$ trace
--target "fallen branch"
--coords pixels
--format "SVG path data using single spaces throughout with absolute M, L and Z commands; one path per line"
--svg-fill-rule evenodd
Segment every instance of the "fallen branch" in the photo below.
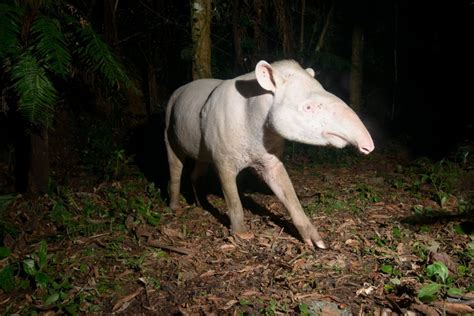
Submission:
M 180 248 L 167 245 L 161 243 L 156 240 L 152 239 L 148 239 L 146 243 L 147 245 L 158 248 L 171 251 L 174 252 L 185 255 L 189 255 L 192 254 L 192 251 L 184 248 Z

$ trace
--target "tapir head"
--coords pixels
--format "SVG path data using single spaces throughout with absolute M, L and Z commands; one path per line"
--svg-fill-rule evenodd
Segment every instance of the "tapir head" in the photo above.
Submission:
M 314 71 L 310 68 L 304 70 L 295 61 L 281 61 L 271 65 L 264 61 L 260 61 L 257 65 L 255 71 L 257 81 L 263 89 L 273 92 L 273 104 L 268 115 L 268 123 L 278 134 L 289 140 L 314 145 L 330 145 L 341 148 L 349 144 L 354 145 L 361 153 L 368 154 L 374 150 L 374 143 L 368 131 L 355 112 L 339 98 L 325 90 L 314 77 Z

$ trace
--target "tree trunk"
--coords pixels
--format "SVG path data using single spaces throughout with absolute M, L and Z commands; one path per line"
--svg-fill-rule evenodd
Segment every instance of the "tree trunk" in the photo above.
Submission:
M 118 42 L 117 15 L 117 8 L 120 0 L 104 0 L 104 37 L 108 45 L 119 55 L 120 52 Z M 125 116 L 129 118 L 125 123 L 129 126 L 133 126 L 140 123 L 146 116 L 146 107 L 144 106 L 143 97 L 140 92 L 130 88 L 126 88 L 127 104 L 126 114 Z M 105 112 L 105 113 L 109 118 L 114 112 L 114 106 L 112 100 L 109 98 L 102 98 Z
M 149 62 L 147 68 L 148 95 L 148 99 L 149 103 L 147 111 L 148 115 L 153 113 L 153 109 L 157 104 L 159 104 L 159 88 L 157 78 L 157 70 L 156 66 L 150 63 Z
M 335 4 L 333 3 L 326 17 L 326 20 L 317 44 L 315 50 L 316 53 L 320 52 L 320 51 L 323 46 L 325 42 L 325 38 L 329 27 L 331 23 L 331 21 L 335 6 Z
M 283 0 L 274 0 L 276 14 L 276 18 L 277 24 L 282 42 L 283 50 L 283 54 L 285 58 L 290 58 L 294 56 L 294 45 L 291 18 L 287 7 L 290 2 Z
M 300 26 L 300 30 L 299 49 L 299 54 L 300 62 L 303 62 L 304 46 L 304 32 L 305 20 L 306 0 L 301 0 L 301 7 Z
M 211 25 L 212 15 L 211 0 L 192 0 L 191 7 L 191 21 L 193 49 L 192 70 L 192 74 L 193 80 L 212 77 L 211 66 Z
M 363 61 L 364 43 L 364 39 L 363 28 L 359 25 L 355 25 L 353 29 L 352 40 L 352 47 L 351 68 L 350 91 L 350 102 L 353 109 L 356 112 L 361 110 L 363 103 L 362 89 L 363 87 Z
M 118 41 L 118 36 L 116 20 L 116 7 L 118 4 L 118 0 L 104 0 L 104 34 L 105 40 L 111 47 L 116 48 Z
M 254 16 L 253 25 L 255 44 L 255 50 L 253 56 L 252 67 L 267 53 L 267 43 L 266 38 L 262 30 L 262 26 L 264 22 L 266 11 L 266 0 L 254 0 L 255 18 Z
M 242 2 L 239 0 L 233 0 L 232 19 L 233 34 L 234 54 L 234 70 L 237 74 L 244 69 L 244 58 L 242 49 L 241 44 L 242 39 L 242 35 L 244 31 L 240 23 L 241 15 L 240 17 L 241 8 L 238 4 Z
M 35 131 L 31 132 L 30 139 L 30 147 L 31 151 L 29 157 L 28 187 L 28 192 L 35 194 L 42 194 L 48 192 L 49 176 L 49 151 L 48 132 L 46 127 L 38 127 Z

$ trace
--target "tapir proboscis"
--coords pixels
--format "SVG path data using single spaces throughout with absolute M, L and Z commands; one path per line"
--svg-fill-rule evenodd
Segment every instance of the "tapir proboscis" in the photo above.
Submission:
M 246 229 L 243 210 L 236 183 L 236 177 L 241 170 L 252 166 L 287 209 L 295 226 L 305 243 L 313 247 L 326 248 L 316 228 L 305 214 L 281 160 L 285 139 L 311 145 L 330 145 L 341 148 L 349 144 L 354 145 L 362 154 L 368 154 L 374 150 L 374 143 L 368 131 L 354 111 L 339 98 L 325 90 L 314 77 L 315 73 L 311 68 L 303 69 L 296 61 L 284 60 L 270 64 L 265 61 L 259 61 L 253 72 L 229 80 L 203 79 L 191 82 L 179 88 L 172 94 L 167 107 L 165 137 L 171 178 L 170 189 L 170 208 L 179 209 L 180 180 L 186 156 L 196 160 L 196 165 L 190 177 L 194 185 L 199 177 L 203 175 L 210 163 L 214 164 L 221 183 L 233 233 L 243 233 Z

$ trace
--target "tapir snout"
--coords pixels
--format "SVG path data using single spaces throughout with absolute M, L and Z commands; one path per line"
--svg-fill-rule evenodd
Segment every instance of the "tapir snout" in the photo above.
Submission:
M 375 148 L 373 140 L 370 134 L 363 123 L 357 115 L 351 108 L 341 101 L 341 103 L 336 103 L 328 106 L 332 109 L 333 116 L 331 117 L 332 121 L 328 123 L 323 133 L 328 140 L 330 144 L 336 147 L 341 148 L 348 144 L 355 146 L 362 154 L 370 154 Z

